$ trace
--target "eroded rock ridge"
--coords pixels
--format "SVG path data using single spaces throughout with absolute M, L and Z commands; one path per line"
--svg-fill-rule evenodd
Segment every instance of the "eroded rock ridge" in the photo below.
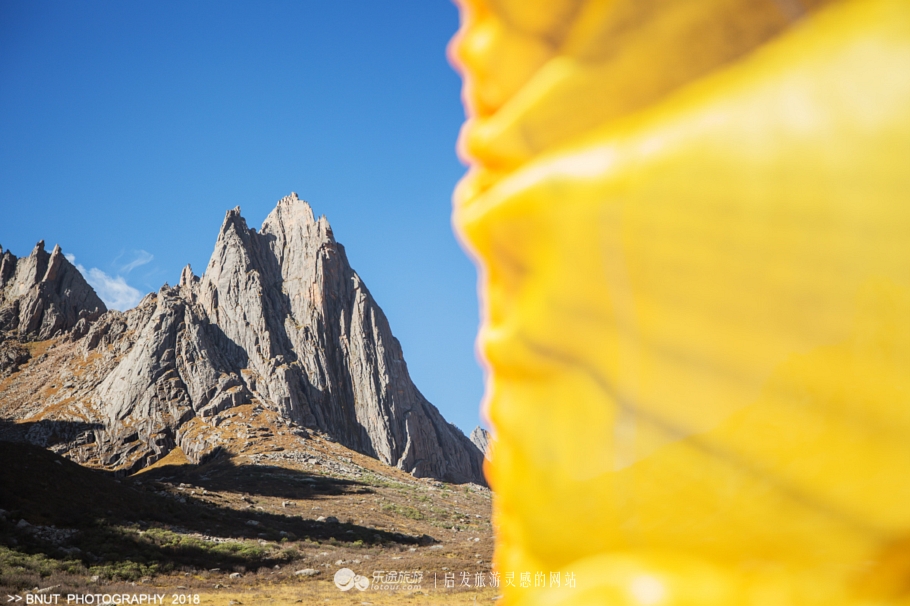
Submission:
M 44 254 L 42 242 L 28 259 L 17 260 L 5 252 L 0 272 L 0 329 L 10 336 L 6 355 L 0 350 L 0 364 L 18 368 L 30 354 L 24 342 L 56 337 L 59 343 L 0 384 L 0 416 L 20 422 L 4 431 L 24 431 L 28 440 L 53 448 L 79 461 L 132 472 L 159 460 L 177 445 L 196 462 L 222 446 L 211 428 L 224 421 L 232 407 L 250 404 L 275 411 L 291 426 L 318 431 L 352 449 L 419 476 L 453 481 L 483 483 L 481 451 L 427 401 L 412 382 L 398 342 L 365 284 L 351 267 L 326 218 L 316 218 L 308 204 L 293 194 L 280 200 L 258 231 L 248 227 L 238 208 L 226 212 L 211 259 L 201 278 L 187 265 L 176 287 L 164 286 L 127 312 L 108 311 L 79 273 L 58 251 Z
M 9 251 L 4 251 L 0 246 L 0 333 L 12 333 L 17 338 L 27 340 L 42 340 L 57 336 L 79 325 L 80 330 L 85 330 L 89 323 L 108 309 L 76 268 L 67 260 L 58 245 L 48 254 L 43 240 L 38 242 L 28 257 L 18 258 Z

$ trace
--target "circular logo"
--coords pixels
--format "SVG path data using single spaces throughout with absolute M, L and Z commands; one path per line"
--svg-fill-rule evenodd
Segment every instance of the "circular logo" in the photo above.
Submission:
M 364 591 L 369 588 L 370 584 L 369 579 L 364 576 L 358 575 L 348 568 L 342 568 L 337 571 L 334 576 L 334 581 L 337 587 L 343 591 L 347 591 L 355 587 L 360 591 Z

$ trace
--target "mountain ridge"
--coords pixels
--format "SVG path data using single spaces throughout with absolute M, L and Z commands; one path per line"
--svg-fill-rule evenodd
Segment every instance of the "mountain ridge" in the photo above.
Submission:
M 107 311 L 85 280 L 70 289 L 84 307 L 75 313 L 55 300 L 50 320 L 21 319 L 22 294 L 0 299 L 0 329 L 7 331 L 0 345 L 0 372 L 9 376 L 0 385 L 0 416 L 33 423 L 31 441 L 54 443 L 54 449 L 79 461 L 128 472 L 144 469 L 178 446 L 195 462 L 222 445 L 216 435 L 220 414 L 247 403 L 276 411 L 289 426 L 323 433 L 343 445 L 420 477 L 483 484 L 482 453 L 458 428 L 447 422 L 411 381 L 400 345 L 379 305 L 349 263 L 325 216 L 316 218 L 310 205 L 293 194 L 281 199 L 258 230 L 248 227 L 238 207 L 227 211 L 206 270 L 199 277 L 186 265 L 175 288 L 166 284 L 127 312 Z M 52 437 L 35 429 L 44 419 L 91 427 L 77 435 Z M 56 339 L 42 362 L 21 360 L 22 342 Z M 57 247 L 49 257 L 68 275 L 72 266 Z M 11 281 L 4 252 L 0 286 Z M 29 366 L 27 385 L 16 386 L 25 379 L 18 367 Z M 4 365 L 4 351 L 20 361 Z M 37 403 L 29 393 L 46 394 Z M 56 283 L 51 275 L 43 284 Z
M 84 331 L 88 323 L 96 319 L 108 309 L 81 274 L 64 256 L 60 247 L 56 245 L 51 253 L 46 253 L 44 240 L 40 240 L 35 246 L 28 257 L 19 258 L 0 247 L 0 332 L 14 332 L 19 339 L 47 339 L 74 328 Z

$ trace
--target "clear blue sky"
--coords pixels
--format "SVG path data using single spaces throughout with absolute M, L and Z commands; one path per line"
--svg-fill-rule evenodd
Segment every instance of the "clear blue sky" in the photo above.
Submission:
M 104 1 L 84 2 L 5 0 L 0 1 L 0 246 L 25 256 L 39 239 L 60 244 L 93 279 L 106 298 L 126 307 L 137 296 L 177 282 L 182 266 L 190 262 L 198 274 L 204 271 L 225 211 L 239 204 L 249 224 L 258 227 L 279 198 L 294 190 L 329 219 L 350 260 L 388 316 L 418 387 L 449 419 L 468 433 L 477 423 L 483 376 L 473 353 L 478 320 L 475 270 L 453 237 L 450 225 L 450 192 L 464 171 L 454 154 L 455 140 L 463 118 L 459 79 L 445 59 L 445 47 L 458 25 L 457 9 L 448 0 L 233 2 Z

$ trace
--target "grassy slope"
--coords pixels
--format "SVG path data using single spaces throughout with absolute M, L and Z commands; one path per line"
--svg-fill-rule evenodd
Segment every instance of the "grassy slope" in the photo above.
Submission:
M 308 603 L 312 600 L 345 603 L 469 603 L 494 596 L 494 589 L 437 590 L 432 587 L 434 573 L 442 585 L 444 571 L 487 572 L 492 553 L 488 491 L 419 480 L 329 442 L 307 439 L 307 448 L 328 463 L 332 456 L 358 468 L 356 480 L 317 466 L 261 459 L 262 453 L 280 449 L 266 439 L 261 450 L 251 458 L 228 454 L 201 466 L 187 464 L 178 452 L 158 466 L 132 478 L 115 478 L 112 474 L 82 467 L 40 447 L 0 441 L 0 507 L 7 512 L 0 520 L 0 595 L 55 586 L 54 592 L 187 592 L 199 594 L 204 603 Z M 332 574 L 343 565 L 369 577 L 376 570 L 423 570 L 425 577 L 423 592 L 340 592 L 331 581 Z M 293 574 L 304 567 L 320 571 L 313 578 Z M 319 515 L 338 517 L 338 525 L 314 520 Z M 23 518 L 30 526 L 18 527 Z

